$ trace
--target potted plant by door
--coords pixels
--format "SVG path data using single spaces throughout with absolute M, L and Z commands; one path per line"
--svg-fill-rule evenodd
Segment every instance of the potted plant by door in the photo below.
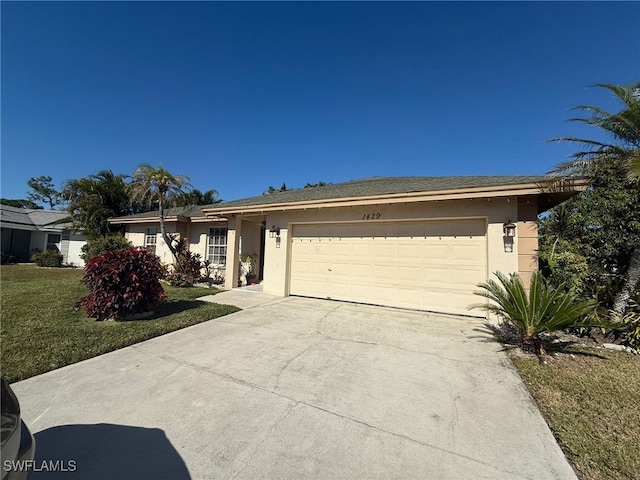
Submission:
M 246 285 L 252 285 L 256 284 L 257 280 L 257 276 L 255 272 L 255 268 L 258 256 L 254 252 L 249 254 L 242 254 L 240 262 L 241 270 L 241 274 L 245 276 Z

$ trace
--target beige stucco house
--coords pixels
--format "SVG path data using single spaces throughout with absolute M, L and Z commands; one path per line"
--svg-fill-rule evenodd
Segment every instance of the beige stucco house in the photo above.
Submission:
M 169 231 L 187 239 L 190 249 L 215 264 L 217 273 L 228 290 L 244 282 L 240 266 L 241 255 L 257 254 L 256 268 L 264 293 L 278 296 L 297 295 L 469 315 L 467 305 L 478 301 L 472 292 L 495 271 L 507 273 L 518 272 L 526 282 L 537 268 L 537 216 L 586 187 L 586 182 L 575 182 L 556 192 L 541 188 L 546 178 L 537 176 L 464 176 L 460 177 L 377 177 L 338 184 L 292 190 L 211 205 L 173 209 L 167 212 L 166 220 Z M 112 223 L 124 224 L 127 238 L 135 244 L 153 249 L 165 263 L 171 263 L 171 256 L 159 233 L 157 218 L 151 213 L 111 219 Z

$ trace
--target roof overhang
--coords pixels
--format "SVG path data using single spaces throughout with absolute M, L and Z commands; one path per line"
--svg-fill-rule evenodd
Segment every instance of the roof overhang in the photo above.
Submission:
M 460 189 L 420 192 L 399 193 L 380 195 L 315 200 L 281 203 L 269 203 L 239 206 L 217 207 L 204 208 L 203 212 L 210 217 L 249 214 L 261 214 L 269 212 L 296 210 L 302 210 L 312 208 L 331 208 L 351 206 L 361 206 L 381 204 L 411 203 L 450 200 L 505 197 L 536 196 L 539 202 L 540 213 L 564 201 L 588 187 L 590 180 L 582 178 L 563 181 L 561 186 L 548 186 L 538 183 L 533 183 L 487 187 L 473 187 Z
M 147 217 L 117 217 L 108 219 L 109 224 L 127 224 L 150 223 L 154 223 L 159 222 L 159 216 L 149 216 Z M 191 218 L 183 216 L 169 216 L 164 218 L 164 222 L 189 222 Z

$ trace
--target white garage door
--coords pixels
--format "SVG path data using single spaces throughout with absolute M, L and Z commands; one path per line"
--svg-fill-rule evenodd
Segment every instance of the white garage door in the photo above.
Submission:
M 290 273 L 290 295 L 297 295 L 463 314 L 475 314 L 467 310 L 467 306 L 480 300 L 473 292 L 478 282 L 486 281 L 487 274 L 486 221 L 482 219 L 461 220 L 379 223 L 293 225 Z

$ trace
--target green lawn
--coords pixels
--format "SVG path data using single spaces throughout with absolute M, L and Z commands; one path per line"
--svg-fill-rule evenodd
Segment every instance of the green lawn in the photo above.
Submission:
M 640 357 L 628 353 L 599 349 L 589 349 L 583 354 L 562 354 L 548 360 L 547 364 L 540 364 L 537 359 L 511 356 L 515 365 L 548 422 L 566 456 L 572 463 L 582 479 L 640 479 Z
M 54 269 L 38 268 L 32 265 L 2 265 L 0 270 L 1 319 L 0 346 L 1 350 L 0 371 L 9 382 L 14 382 L 136 343 L 157 336 L 237 311 L 237 307 L 194 300 L 200 296 L 217 293 L 216 289 L 196 288 L 179 288 L 163 285 L 169 298 L 168 302 L 162 305 L 151 319 L 124 322 L 108 321 L 100 322 L 86 318 L 82 310 L 74 312 L 73 304 L 88 292 L 80 282 L 83 271 L 79 269 Z

